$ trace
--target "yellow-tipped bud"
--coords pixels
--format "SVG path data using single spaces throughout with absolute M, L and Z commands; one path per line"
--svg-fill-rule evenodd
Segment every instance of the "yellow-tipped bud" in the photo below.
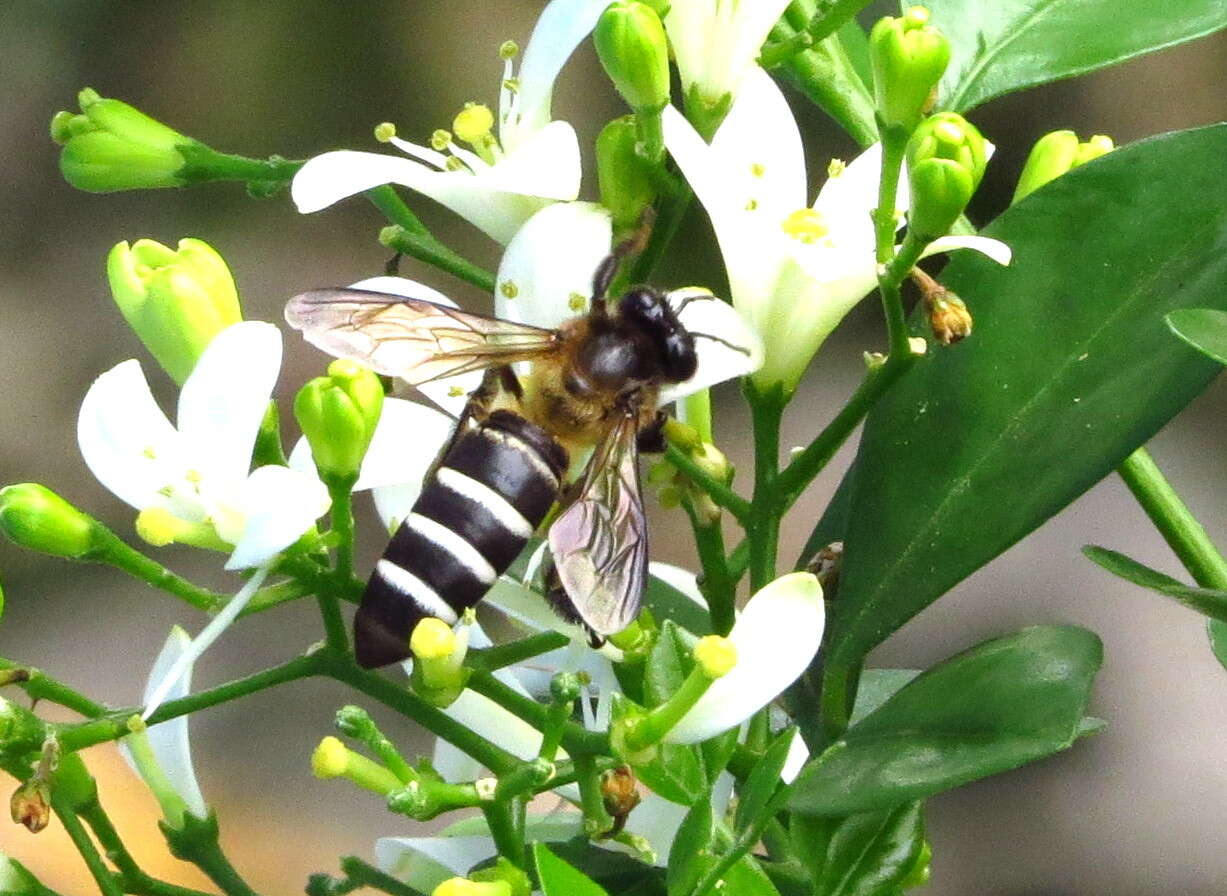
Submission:
M 511 896 L 511 885 L 504 881 L 484 881 L 480 882 L 458 877 L 454 877 L 439 884 L 432 892 L 432 896 Z
M 311 761 L 313 774 L 320 779 L 329 779 L 339 777 L 345 774 L 349 764 L 350 751 L 338 738 L 331 736 L 323 738 L 313 753 Z
M 694 658 L 698 667 L 707 678 L 714 680 L 722 677 L 729 673 L 737 663 L 737 651 L 735 645 L 727 638 L 716 635 L 709 635 L 700 639 L 694 649 Z
M 418 660 L 438 660 L 448 658 L 457 649 L 457 637 L 449 625 L 439 618 L 427 617 L 417 624 L 412 633 L 410 641 L 410 649 Z
M 453 122 L 453 131 L 460 140 L 475 146 L 486 142 L 490 137 L 494 121 L 494 116 L 491 110 L 483 104 L 475 103 L 468 103 L 456 116 Z

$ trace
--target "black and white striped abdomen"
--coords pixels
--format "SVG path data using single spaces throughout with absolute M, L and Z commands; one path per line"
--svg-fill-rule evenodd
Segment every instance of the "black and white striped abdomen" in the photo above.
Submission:
M 483 422 L 457 438 L 392 539 L 372 573 L 354 621 L 357 661 L 369 669 L 409 657 L 409 639 L 419 620 L 431 615 L 453 624 L 466 609 L 476 604 L 516 557 L 557 498 L 568 460 L 565 451 L 545 430 L 509 411 L 495 411 Z

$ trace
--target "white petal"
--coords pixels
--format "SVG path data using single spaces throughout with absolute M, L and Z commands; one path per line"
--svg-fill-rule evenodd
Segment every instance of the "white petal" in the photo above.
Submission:
M 550 120 L 550 105 L 554 84 L 563 66 L 576 48 L 590 32 L 610 0 L 552 0 L 542 12 L 526 47 L 519 73 L 519 87 L 514 107 L 519 120 L 510 127 L 500 128 L 500 136 L 505 149 L 514 150 L 523 134 L 537 131 Z
M 809 757 L 809 751 L 799 733 L 795 731 L 780 774 L 781 780 L 785 783 L 791 783 L 797 776 Z
M 493 839 L 487 836 L 463 836 L 457 837 L 403 838 L 379 838 L 375 844 L 375 855 L 377 868 L 423 893 L 430 893 L 443 881 L 454 876 L 462 876 L 479 863 L 494 856 L 497 852 Z
M 390 294 L 419 299 L 454 308 L 459 307 L 452 299 L 430 286 L 407 278 L 383 275 L 364 279 L 349 285 L 349 288 Z
M 662 387 L 659 401 L 667 403 L 723 381 L 750 374 L 763 364 L 763 345 L 758 335 L 737 310 L 705 289 L 693 287 L 669 292 L 668 299 L 670 306 L 682 309 L 678 318 L 694 337 L 698 364 L 695 374 L 683 383 Z
M 542 742 L 542 735 L 537 729 L 484 696 L 466 689 L 457 700 L 444 710 L 446 714 L 471 730 L 521 759 L 527 760 L 537 756 Z
M 235 324 L 218 334 L 209 344 L 181 389 L 178 405 L 178 430 L 204 475 L 222 481 L 240 481 L 250 469 L 252 450 L 280 369 L 283 344 L 279 330 L 270 323 L 248 321 Z
M 655 855 L 655 866 L 660 867 L 667 867 L 670 850 L 681 824 L 690 809 L 665 799 L 654 792 L 649 791 L 644 794 L 642 801 L 628 816 L 624 829 L 634 835 L 645 838 Z
M 482 764 L 442 738 L 436 738 L 431 762 L 435 770 L 448 782 L 457 783 L 475 780 L 481 774 Z
M 827 178 L 813 203 L 813 208 L 821 212 L 836 242 L 841 245 L 874 245 L 873 226 L 871 214 L 877 205 L 881 166 L 881 143 L 875 143 L 863 151 L 834 176 Z M 896 198 L 896 211 L 907 212 L 909 205 L 909 195 L 906 165 L 901 172 Z
M 732 95 L 739 97 L 744 90 L 745 79 L 754 77 L 751 72 L 759 70 L 756 61 L 771 30 L 783 14 L 790 0 L 752 0 L 737 4 L 737 11 L 732 25 L 732 45 L 726 65 L 728 72 L 725 86 Z
M 500 262 L 495 293 L 495 314 L 499 317 L 540 327 L 555 328 L 565 320 L 587 310 L 596 268 L 610 252 L 612 226 L 609 212 L 595 203 L 569 202 L 548 206 L 533 216 L 512 239 Z
M 158 492 L 182 466 L 179 435 L 156 404 L 138 361 L 133 359 L 123 362 L 100 376 L 89 389 L 80 409 L 77 431 L 79 446 L 85 463 L 101 484 L 133 508 L 143 509 L 158 502 Z
M 929 244 L 925 249 L 922 257 L 927 257 L 934 254 L 951 251 L 957 249 L 972 249 L 982 253 L 1001 265 L 1010 265 L 1012 258 L 1012 252 L 1009 246 L 999 240 L 975 235 L 950 235 L 938 239 Z
M 777 579 L 755 594 L 738 619 L 729 637 L 737 649 L 737 663 L 728 674 L 714 683 L 665 739 L 671 743 L 695 743 L 705 740 L 740 724 L 771 701 L 801 675 L 818 651 L 823 631 L 824 613 L 821 587 L 810 573 L 791 573 Z
M 487 179 L 491 185 L 506 191 L 558 201 L 572 201 L 578 197 L 582 172 L 578 139 L 572 126 L 566 122 L 553 121 L 538 130 L 495 165 L 482 178 Z M 527 215 L 513 228 L 512 233 L 527 219 Z
M 549 606 L 539 593 L 507 576 L 501 576 L 484 598 L 484 603 L 497 609 L 514 620 L 536 631 L 557 631 L 572 639 L 586 640 L 587 636 L 582 628 L 563 621 Z
M 151 680 L 152 688 L 147 688 L 142 718 L 147 720 L 172 693 L 187 693 L 189 685 L 181 680 L 190 673 L 195 662 L 237 618 L 268 575 L 269 567 L 261 567 L 255 571 L 249 579 L 227 604 L 208 624 L 190 644 L 184 645 L 168 663 L 169 667 L 156 683 Z
M 196 778 L 191 757 L 187 714 L 147 728 L 148 741 L 156 760 L 175 790 L 184 801 L 189 812 L 201 819 L 207 818 L 208 811 Z M 191 638 L 182 628 L 174 626 L 150 671 L 142 702 L 149 703 L 156 688 L 166 677 L 174 665 L 190 646 Z M 189 666 L 177 679 L 166 695 L 166 699 L 173 700 L 187 696 L 190 692 L 192 670 Z M 121 744 L 121 752 L 131 768 L 137 771 L 126 746 Z
M 390 536 L 409 514 L 421 491 L 421 482 L 411 482 L 372 488 L 371 493 L 377 514 Z
M 695 574 L 681 567 L 652 560 L 649 564 L 649 574 L 662 581 L 687 597 L 700 607 L 706 608 L 706 602 L 697 584 L 697 578 Z
M 275 465 L 268 465 L 254 470 L 246 481 L 241 498 L 241 512 L 245 520 L 242 535 L 225 567 L 229 570 L 243 569 L 261 565 L 292 544 L 329 508 L 331 502 L 326 488 L 315 476 Z

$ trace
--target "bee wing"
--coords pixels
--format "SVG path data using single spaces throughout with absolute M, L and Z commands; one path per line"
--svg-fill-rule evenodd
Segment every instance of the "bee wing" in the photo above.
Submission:
M 380 373 L 405 379 L 411 386 L 496 365 L 537 358 L 558 348 L 558 336 L 555 331 L 465 312 L 421 299 L 355 289 L 325 288 L 299 294 L 288 302 L 284 314 L 289 325 L 303 332 L 305 339 L 331 355 L 360 361 Z
M 637 425 L 634 417 L 626 416 L 610 429 L 589 462 L 577 497 L 554 522 L 547 535 L 557 574 L 576 615 L 598 636 L 612 635 L 624 629 L 638 614 L 647 577 L 648 549 L 645 514 L 641 498 L 637 460 Z

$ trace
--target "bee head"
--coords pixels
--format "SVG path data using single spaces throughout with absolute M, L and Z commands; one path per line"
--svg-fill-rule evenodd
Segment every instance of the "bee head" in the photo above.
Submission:
M 681 382 L 690 378 L 696 370 L 697 360 L 693 337 L 682 324 L 662 293 L 648 286 L 637 286 L 627 291 L 620 300 L 618 306 L 619 317 L 624 321 L 633 325 L 649 338 L 657 352 L 661 371 L 665 379 L 670 382 Z

